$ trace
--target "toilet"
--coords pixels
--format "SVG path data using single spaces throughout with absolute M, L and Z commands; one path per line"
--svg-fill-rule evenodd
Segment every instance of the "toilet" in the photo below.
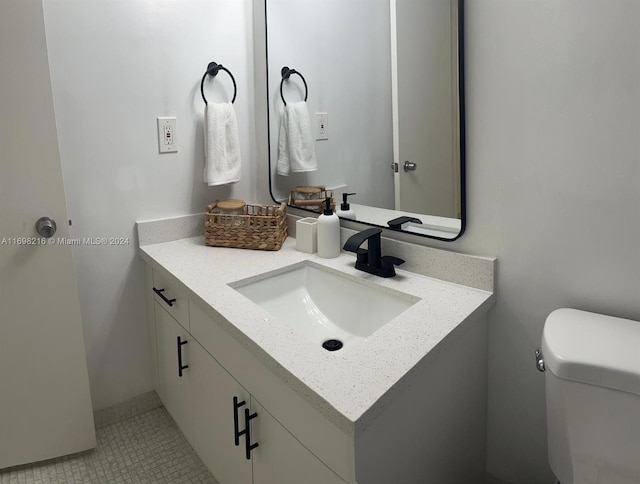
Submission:
M 640 484 L 640 322 L 571 309 L 559 309 L 552 312 L 546 320 L 542 337 L 542 346 L 536 352 L 538 369 L 545 372 L 549 464 L 560 484 Z

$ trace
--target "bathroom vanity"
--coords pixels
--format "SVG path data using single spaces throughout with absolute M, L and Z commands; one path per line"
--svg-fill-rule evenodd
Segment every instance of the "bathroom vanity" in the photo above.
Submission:
M 289 237 L 278 252 L 206 247 L 202 236 L 167 228 L 173 235 L 152 236 L 158 229 L 185 222 L 177 220 L 139 223 L 140 254 L 147 264 L 147 296 L 150 341 L 156 363 L 155 386 L 162 401 L 194 449 L 221 484 L 356 484 L 437 482 L 442 483 L 481 482 L 485 471 L 486 377 L 486 312 L 493 303 L 493 259 L 479 258 L 390 241 L 406 260 L 417 254 L 430 258 L 423 273 L 447 266 L 452 279 L 470 281 L 464 285 L 398 269 L 396 278 L 383 279 L 354 269 L 355 255 L 343 253 L 333 260 L 295 251 L 295 240 Z M 358 304 L 350 288 L 372 295 L 380 294 L 407 299 L 407 307 L 336 351 L 327 351 L 293 321 L 285 321 L 239 291 L 255 282 L 258 292 L 276 288 L 286 293 L 285 283 L 277 277 L 308 266 L 343 285 L 344 301 L 336 294 L 336 305 Z

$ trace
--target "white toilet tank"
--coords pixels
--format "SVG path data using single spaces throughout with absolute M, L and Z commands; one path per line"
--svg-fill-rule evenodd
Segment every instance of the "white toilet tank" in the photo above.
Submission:
M 544 359 L 547 409 L 548 451 L 550 466 L 561 484 L 601 483 L 606 484 L 640 484 L 640 322 L 570 309 L 558 309 L 550 314 L 545 323 L 542 339 L 542 352 Z

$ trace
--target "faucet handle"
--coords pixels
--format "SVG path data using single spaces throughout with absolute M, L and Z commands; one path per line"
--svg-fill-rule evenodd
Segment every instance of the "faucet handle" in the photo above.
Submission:
M 394 266 L 398 266 L 404 263 L 406 261 L 402 259 L 397 257 L 386 255 L 388 256 L 382 256 L 381 259 L 381 264 L 382 268 L 389 268 L 393 269 Z

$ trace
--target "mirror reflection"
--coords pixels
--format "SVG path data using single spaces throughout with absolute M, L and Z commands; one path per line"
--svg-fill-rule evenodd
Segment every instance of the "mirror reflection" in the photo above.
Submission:
M 464 229 L 464 139 L 459 46 L 461 36 L 462 0 L 265 0 L 267 31 L 270 163 L 270 185 L 273 199 L 318 212 L 323 199 L 330 196 L 340 217 L 383 227 L 393 226 L 400 230 L 448 240 L 456 239 Z M 348 207 L 343 204 L 343 194 L 353 194 L 347 197 Z

